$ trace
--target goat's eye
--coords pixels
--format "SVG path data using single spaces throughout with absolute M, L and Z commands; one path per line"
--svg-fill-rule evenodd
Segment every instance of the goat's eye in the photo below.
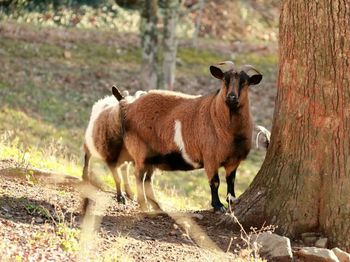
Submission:
M 240 80 L 239 83 L 239 87 L 242 88 L 246 85 L 247 85 L 247 82 L 243 80 Z

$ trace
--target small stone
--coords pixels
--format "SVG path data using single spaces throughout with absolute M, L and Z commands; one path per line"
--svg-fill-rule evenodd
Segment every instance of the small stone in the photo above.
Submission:
M 177 235 L 177 231 L 173 230 L 169 232 L 169 235 L 172 236 L 176 236 Z
M 339 262 L 338 258 L 337 257 L 334 253 L 333 251 L 324 248 L 310 247 L 304 247 L 297 251 L 296 254 L 297 256 L 303 260 L 301 261 L 308 262 Z
M 301 238 L 303 239 L 305 237 L 316 237 L 320 236 L 320 234 L 316 232 L 305 232 L 301 234 Z
M 269 232 L 265 232 L 258 235 L 253 235 L 251 243 L 254 247 L 256 242 L 260 247 L 259 252 L 262 256 L 267 258 L 269 262 L 270 261 L 292 261 L 293 258 L 291 246 L 289 238 L 280 236 L 276 234 Z
M 328 239 L 326 238 L 321 238 L 317 240 L 315 244 L 316 247 L 321 248 L 327 248 Z
M 64 56 L 64 58 L 69 59 L 72 57 L 71 52 L 67 51 L 66 49 L 63 54 Z
M 191 213 L 191 217 L 201 220 L 203 219 L 203 215 L 197 213 L 193 213 L 192 215 Z
M 36 217 L 35 220 L 36 223 L 42 223 L 45 221 L 40 217 Z
M 350 254 L 338 248 L 333 248 L 332 250 L 339 260 L 341 262 L 350 262 Z
M 317 237 L 315 236 L 307 236 L 303 238 L 303 243 L 308 246 L 313 246 L 317 240 Z

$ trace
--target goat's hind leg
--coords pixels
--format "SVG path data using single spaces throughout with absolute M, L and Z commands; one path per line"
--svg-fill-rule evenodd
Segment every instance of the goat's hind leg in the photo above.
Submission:
M 109 163 L 108 166 L 111 171 L 112 174 L 115 182 L 116 190 L 117 202 L 125 204 L 126 202 L 126 200 L 122 193 L 121 188 L 121 180 L 119 174 L 119 172 L 117 170 L 117 165 L 114 163 Z
M 125 162 L 117 169 L 121 176 L 122 176 L 124 184 L 125 192 L 127 197 L 132 200 L 134 197 L 134 196 L 130 187 L 129 181 L 130 167 L 131 163 L 129 162 Z
M 84 152 L 85 150 L 84 159 L 84 164 L 82 178 L 84 181 L 88 181 L 89 179 L 89 164 L 91 156 L 91 154 L 89 150 L 86 145 L 85 143 L 84 146 Z
M 85 150 L 84 159 L 84 164 L 82 178 L 85 182 L 89 183 L 89 166 L 91 155 L 90 151 L 89 150 L 86 145 L 85 143 L 84 145 L 84 152 Z M 89 205 L 93 200 L 87 197 L 84 197 L 83 199 L 82 210 L 82 214 L 86 214 L 87 209 Z M 85 193 L 84 191 L 84 195 L 86 195 Z
M 143 178 L 144 186 L 145 190 L 147 199 L 152 207 L 154 212 L 158 214 L 159 213 L 163 213 L 163 211 L 158 202 L 156 199 L 153 189 L 152 179 L 153 177 L 153 169 L 148 169 L 144 174 L 144 180 Z

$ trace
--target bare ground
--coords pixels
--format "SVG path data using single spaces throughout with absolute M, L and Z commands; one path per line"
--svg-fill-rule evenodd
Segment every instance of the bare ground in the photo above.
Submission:
M 16 176 L 7 173 L 7 168 L 12 167 L 16 162 L 1 160 L 0 165 L 0 233 L 0 250 L 3 255 L 0 261 L 12 261 L 18 256 L 24 261 L 52 260 L 57 261 L 75 261 L 89 257 L 94 260 L 117 258 L 121 260 L 152 261 L 180 261 L 227 260 L 232 259 L 239 246 L 245 246 L 240 236 L 240 231 L 223 215 L 216 214 L 211 211 L 201 211 L 170 213 L 164 216 L 150 216 L 140 212 L 137 205 L 134 201 L 129 201 L 126 205 L 118 204 L 111 194 L 106 194 L 109 200 L 105 211 L 95 216 L 86 216 L 96 218 L 94 231 L 88 244 L 88 250 L 84 251 L 83 237 L 84 232 L 89 232 L 91 228 L 84 228 L 86 220 L 81 213 L 81 197 L 78 187 L 73 182 L 72 186 L 45 183 L 32 177 Z M 74 237 L 68 235 L 76 231 L 80 233 Z

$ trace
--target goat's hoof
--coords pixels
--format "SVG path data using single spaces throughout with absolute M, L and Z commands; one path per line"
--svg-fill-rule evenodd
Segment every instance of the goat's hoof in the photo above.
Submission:
M 126 200 L 124 196 L 122 195 L 117 195 L 117 202 L 122 204 L 126 204 Z
M 149 211 L 148 205 L 145 203 L 138 203 L 140 208 L 143 213 L 148 213 Z
M 229 207 L 234 205 L 237 200 L 237 198 L 233 196 L 229 195 L 230 196 L 227 196 L 226 200 L 229 206 Z
M 221 207 L 214 207 L 214 212 L 218 214 L 222 214 L 226 213 L 226 208 L 223 206 L 219 206 Z

